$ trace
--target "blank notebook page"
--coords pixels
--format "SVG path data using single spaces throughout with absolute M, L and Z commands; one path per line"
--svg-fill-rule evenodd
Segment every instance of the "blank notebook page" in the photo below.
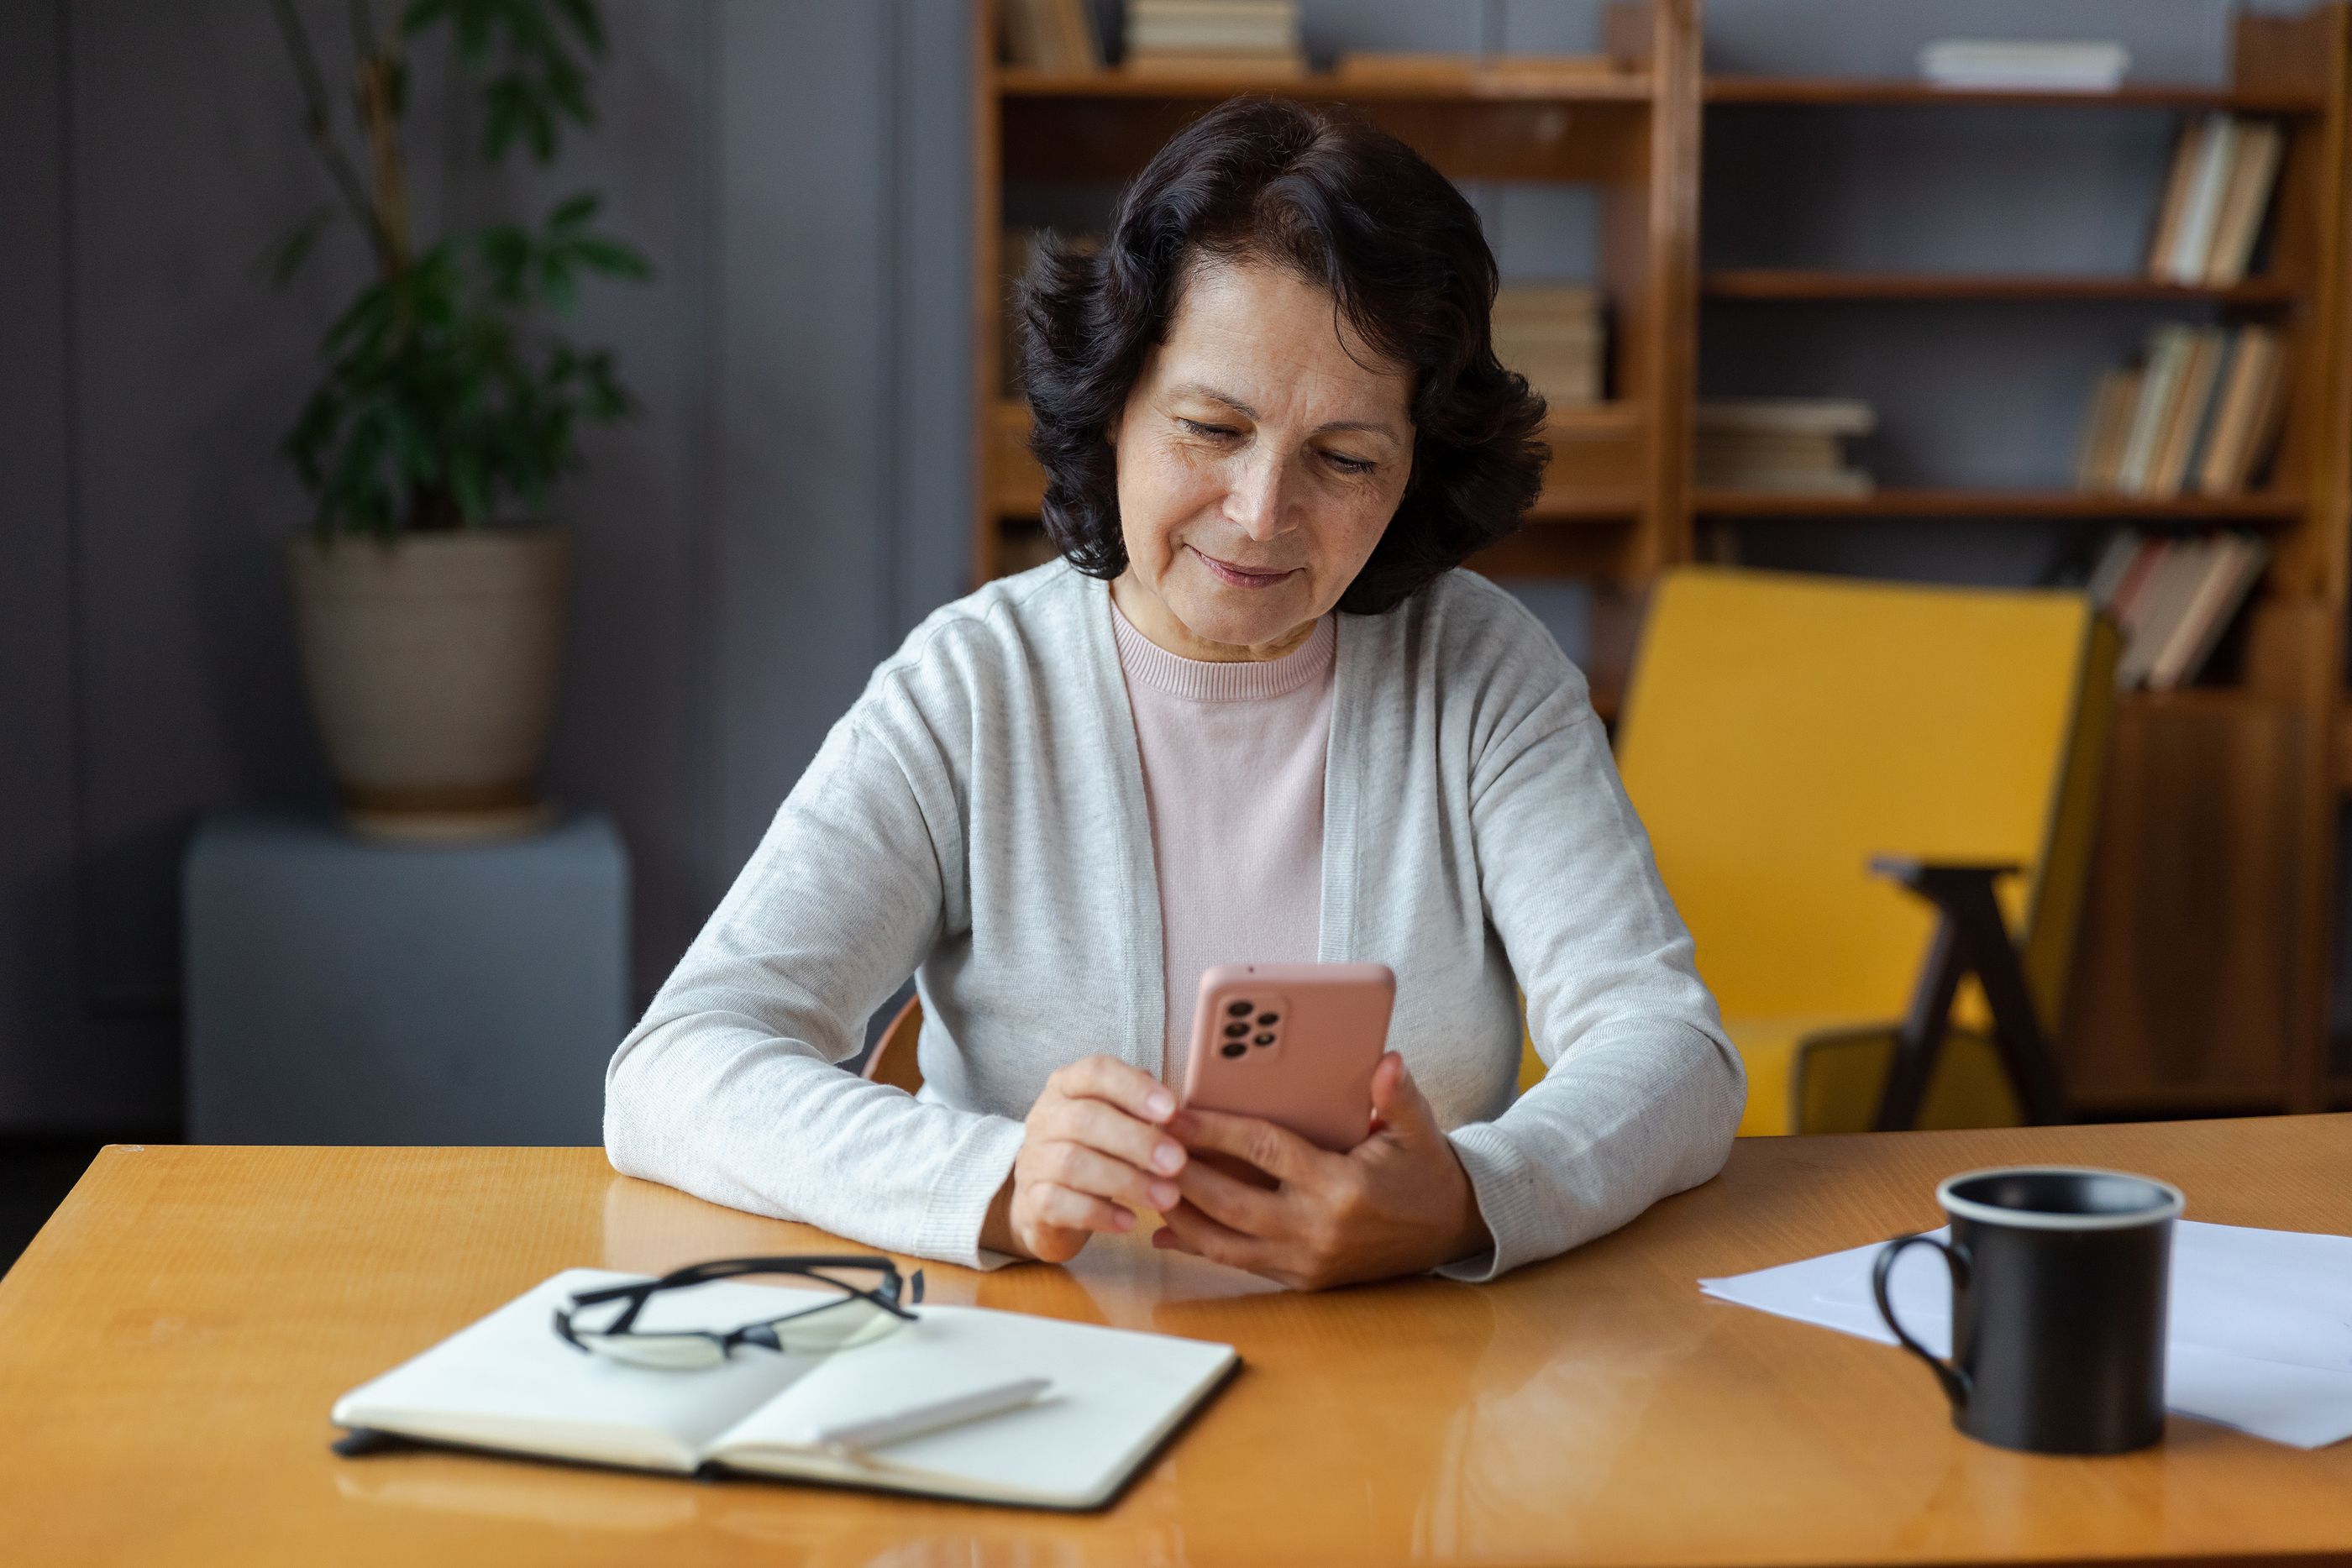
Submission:
M 894 1441 L 874 1451 L 888 1466 L 976 1483 L 983 1490 L 1082 1503 L 1107 1496 L 1233 1362 L 1234 1353 L 1225 1345 L 969 1308 L 921 1308 L 921 1321 L 878 1343 L 834 1358 L 802 1379 L 787 1396 L 751 1414 L 713 1446 L 718 1455 L 751 1454 L 763 1446 L 803 1449 L 824 1428 L 1033 1375 L 1049 1380 L 1051 1387 L 1033 1405 L 964 1426 Z

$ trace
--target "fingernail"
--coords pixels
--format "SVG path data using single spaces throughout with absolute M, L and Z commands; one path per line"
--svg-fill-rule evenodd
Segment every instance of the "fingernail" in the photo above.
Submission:
M 1148 1112 L 1152 1117 L 1164 1119 L 1172 1112 L 1174 1105 L 1172 1095 L 1163 1089 L 1154 1091 L 1149 1097 L 1147 1103 Z
M 1183 1153 L 1180 1146 L 1173 1144 L 1161 1144 L 1153 1152 L 1152 1159 L 1154 1166 L 1164 1173 L 1173 1174 L 1181 1168 L 1183 1161 Z
M 1179 1201 L 1181 1195 L 1178 1188 L 1171 1183 L 1151 1183 L 1148 1190 L 1154 1207 L 1162 1210 L 1171 1207 Z
M 1123 1230 L 1132 1228 L 1136 1218 L 1131 1212 L 1122 1208 L 1118 1208 L 1113 1211 L 1112 1223 L 1115 1228 Z

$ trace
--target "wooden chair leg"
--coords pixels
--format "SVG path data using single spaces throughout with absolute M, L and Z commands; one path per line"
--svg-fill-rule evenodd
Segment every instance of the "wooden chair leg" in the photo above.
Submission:
M 1940 863 L 1881 856 L 1872 862 L 1872 870 L 1898 882 L 1937 905 L 1941 916 L 1908 1013 L 1899 1032 L 1876 1123 L 1880 1130 L 1903 1130 L 1915 1125 L 1948 1025 L 1949 1009 L 1960 977 L 1974 972 L 1984 989 L 1992 1014 L 1994 1043 L 2030 1124 L 2047 1124 L 2066 1119 L 2061 1080 L 2026 985 L 2022 967 L 1992 890 L 1997 878 L 2018 870 L 2014 865 Z
M 1967 967 L 1961 956 L 1958 925 L 1948 914 L 1940 916 L 1905 1018 L 1899 1029 L 1874 1124 L 1877 1131 L 1908 1130 L 1916 1124 L 1935 1063 L 1948 1029 L 1949 1009 Z

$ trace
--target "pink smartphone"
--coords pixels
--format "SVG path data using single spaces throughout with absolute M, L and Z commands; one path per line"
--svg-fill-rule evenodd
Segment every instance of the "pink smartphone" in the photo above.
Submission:
M 1385 1047 L 1395 988 L 1393 972 L 1384 964 L 1286 964 L 1213 966 L 1202 976 L 1181 1099 L 1186 1106 L 1248 1115 L 1276 1123 L 1331 1152 L 1350 1150 L 1369 1134 L 1371 1117 L 1370 1078 Z

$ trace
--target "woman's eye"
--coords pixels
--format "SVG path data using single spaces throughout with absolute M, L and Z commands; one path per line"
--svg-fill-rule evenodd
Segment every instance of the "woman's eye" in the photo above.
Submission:
M 1179 416 L 1178 421 L 1191 434 L 1211 439 L 1228 439 L 1239 434 L 1230 427 L 1207 423 Z
M 1343 473 L 1353 474 L 1365 474 L 1370 472 L 1377 465 L 1373 461 L 1353 457 L 1335 452 L 1325 454 L 1328 460 Z

